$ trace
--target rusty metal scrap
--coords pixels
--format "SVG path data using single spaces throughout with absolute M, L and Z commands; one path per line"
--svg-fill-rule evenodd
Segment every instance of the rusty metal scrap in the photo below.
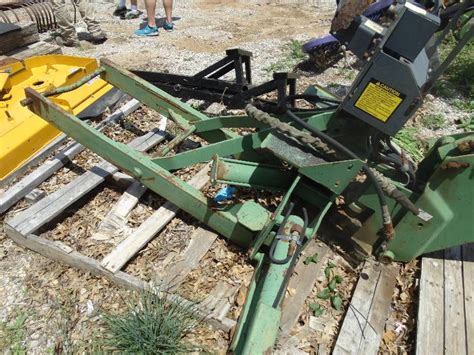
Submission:
M 466 140 L 460 143 L 459 143 L 457 147 L 460 152 L 463 153 L 469 153 L 474 150 L 474 141 L 472 140 Z
M 53 5 L 50 0 L 25 0 L 21 1 L 18 1 L 5 4 L 0 4 L 0 22 L 9 23 L 14 23 L 19 22 L 23 19 L 29 18 L 30 21 L 35 22 L 40 33 L 57 28 L 57 25 L 53 10 Z
M 471 165 L 470 164 L 466 162 L 462 162 L 450 161 L 443 165 L 442 168 L 444 170 L 454 170 L 467 168 Z

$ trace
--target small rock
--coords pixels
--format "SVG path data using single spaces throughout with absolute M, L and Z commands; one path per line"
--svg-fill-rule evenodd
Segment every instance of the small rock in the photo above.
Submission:
M 91 300 L 87 300 L 86 307 L 86 315 L 90 318 L 96 315 L 97 311 L 95 307 L 94 306 L 93 302 Z
M 244 116 L 246 114 L 245 111 L 246 110 L 236 109 L 232 109 L 227 111 L 227 114 L 232 115 L 240 115 Z
M 218 103 L 214 102 L 216 103 L 213 103 L 203 112 L 209 115 L 225 115 L 226 113 L 226 106 L 222 104 Z
M 36 340 L 34 340 L 30 342 L 29 347 L 31 350 L 32 352 L 34 349 L 38 349 L 40 346 L 40 341 Z
M 205 101 L 203 100 L 193 99 L 189 99 L 186 103 L 191 106 L 195 109 L 198 109 L 202 107 L 205 103 Z

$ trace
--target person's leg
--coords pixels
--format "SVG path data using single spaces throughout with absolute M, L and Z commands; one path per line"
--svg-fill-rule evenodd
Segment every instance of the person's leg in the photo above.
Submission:
M 148 20 L 148 26 L 153 28 L 156 27 L 155 15 L 156 13 L 156 0 L 145 0 L 145 4 Z
M 140 17 L 141 13 L 138 9 L 137 0 L 131 0 L 131 8 L 130 10 L 126 12 L 126 14 L 122 17 L 120 18 L 127 19 L 134 19 Z
M 173 0 L 163 0 L 163 4 L 165 11 L 166 18 L 165 23 L 163 26 L 164 29 L 169 32 L 172 31 L 174 26 L 172 20 L 172 12 Z
M 58 26 L 60 37 L 59 43 L 68 46 L 72 46 L 79 45 L 79 40 L 78 40 L 74 25 L 70 15 L 70 10 L 72 10 L 67 8 L 68 3 L 64 0 L 53 0 L 53 12 Z
M 156 8 L 156 0 L 145 0 L 145 6 L 147 14 L 148 19 L 147 24 L 148 25 L 143 28 L 139 29 L 135 31 L 135 34 L 139 36 L 157 36 L 158 34 L 158 30 L 156 26 L 155 16 Z
M 104 42 L 107 38 L 105 34 L 102 30 L 99 23 L 94 16 L 94 10 L 88 0 L 75 0 L 81 16 L 86 24 L 87 29 L 93 38 L 94 42 L 100 43 Z
M 127 11 L 126 4 L 126 0 L 119 0 L 119 2 L 116 8 L 113 13 L 113 16 L 117 16 L 119 17 L 125 15 L 125 14 Z
M 173 0 L 163 0 L 163 4 L 165 12 L 166 18 L 166 23 L 172 23 L 172 12 Z

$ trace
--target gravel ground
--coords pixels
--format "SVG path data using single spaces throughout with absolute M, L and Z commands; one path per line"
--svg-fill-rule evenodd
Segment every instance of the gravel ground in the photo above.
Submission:
M 175 25 L 175 31 L 170 33 L 161 30 L 159 37 L 141 38 L 133 34 L 134 30 L 143 25 L 145 14 L 141 19 L 123 20 L 110 16 L 116 5 L 109 3 L 97 3 L 97 16 L 109 38 L 104 44 L 96 46 L 81 40 L 82 48 L 64 48 L 64 54 L 79 55 L 99 58 L 106 57 L 127 68 L 157 70 L 190 75 L 222 58 L 226 49 L 238 47 L 253 52 L 253 73 L 257 83 L 267 80 L 271 77 L 271 72 L 265 70 L 283 53 L 282 46 L 292 39 L 306 40 L 326 33 L 334 11 L 327 9 L 322 9 L 311 6 L 294 4 L 282 5 L 273 4 L 270 0 L 264 5 L 251 1 L 216 1 L 193 0 L 189 1 L 177 1 L 173 14 Z M 158 6 L 157 13 L 158 24 L 163 22 L 163 10 Z M 84 31 L 86 26 L 82 23 L 78 23 L 78 31 Z M 42 37 L 48 41 L 51 34 L 47 34 Z
M 172 34 L 161 31 L 159 38 L 136 38 L 132 33 L 142 23 L 143 19 L 122 21 L 110 15 L 115 5 L 111 3 L 96 3 L 97 15 L 109 37 L 105 44 L 94 46 L 82 40 L 80 49 L 64 48 L 64 54 L 98 57 L 107 57 L 125 68 L 167 71 L 171 73 L 192 74 L 224 56 L 225 49 L 239 47 L 253 52 L 253 75 L 256 83 L 268 80 L 271 76 L 270 67 L 281 62 L 282 58 L 286 58 L 283 65 L 290 69 L 296 62 L 286 46 L 292 39 L 303 41 L 327 32 L 333 11 L 305 5 L 289 4 L 283 5 L 245 1 L 190 0 L 177 2 L 174 12 L 176 29 Z M 25 350 L 32 354 L 69 352 L 74 353 L 87 352 L 94 333 L 100 333 L 101 326 L 97 311 L 122 309 L 128 292 L 117 288 L 108 282 L 60 265 L 36 254 L 18 247 L 0 231 L 0 297 L 3 301 L 0 311 L 0 350 L 9 348 Z M 453 107 L 446 99 L 430 96 L 410 125 L 415 125 L 429 115 L 442 114 L 445 118 L 445 124 L 435 129 L 421 128 L 417 139 L 424 140 L 456 131 L 456 122 L 470 114 Z M 342 61 L 322 74 L 302 76 L 299 87 L 313 83 L 324 85 L 336 83 L 346 85 L 350 84 L 355 74 Z M 77 175 L 73 169 L 65 172 L 60 182 L 54 176 L 41 186 L 48 190 L 57 188 Z M 6 217 L 0 217 L 0 223 L 10 215 L 28 205 L 21 201 Z M 401 339 L 395 350 L 403 354 L 409 347 Z M 219 337 L 215 350 L 222 352 L 226 345 Z M 152 245 L 146 252 L 151 253 L 160 249 Z M 51 41 L 51 34 L 42 34 L 43 39 Z M 391 317 L 393 322 L 404 322 L 395 315 Z M 399 314 L 407 311 L 402 306 L 398 306 Z M 158 18 L 162 18 L 162 9 L 158 7 Z M 201 331 L 209 337 L 214 337 L 209 331 Z M 410 272 L 412 281 L 416 278 L 415 272 Z M 404 281 L 399 280 L 399 286 L 402 291 Z M 78 29 L 85 27 L 79 22 Z M 416 296 L 416 288 L 411 292 Z M 217 245 L 215 251 L 222 247 Z

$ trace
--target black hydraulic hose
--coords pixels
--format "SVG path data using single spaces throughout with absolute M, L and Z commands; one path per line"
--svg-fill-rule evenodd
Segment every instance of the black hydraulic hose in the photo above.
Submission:
M 291 255 L 289 255 L 284 259 L 277 259 L 274 257 L 274 253 L 276 246 L 278 242 L 278 236 L 283 234 L 284 226 L 285 226 L 292 211 L 294 207 L 294 203 L 292 201 L 289 205 L 289 206 L 288 210 L 278 230 L 277 234 L 273 240 L 273 241 L 270 247 L 269 254 L 269 259 L 270 259 L 272 263 L 279 264 L 279 265 L 287 263 L 291 257 Z
M 301 252 L 303 247 L 306 232 L 309 222 L 307 211 L 305 207 L 302 208 L 303 216 L 303 220 L 304 222 L 298 245 L 296 251 L 286 272 L 284 279 L 281 284 L 272 306 L 273 308 L 277 308 L 279 303 L 280 303 L 288 284 L 290 278 L 293 273 L 294 268 Z
M 303 228 L 303 232 L 301 236 L 303 240 L 305 237 L 305 232 L 309 223 L 309 220 L 307 211 L 305 207 L 302 208 L 303 215 L 303 219 L 304 223 Z
M 411 179 L 411 182 L 412 186 L 416 185 L 416 174 L 414 169 L 413 168 L 414 164 L 411 159 L 407 158 L 405 158 L 407 161 L 407 172 Z M 400 156 L 401 162 L 403 166 L 403 159 L 404 159 L 399 153 L 397 149 L 393 144 L 389 135 L 385 137 L 385 142 L 390 150 L 397 155 Z M 403 155 L 406 155 L 403 151 L 402 152 Z
M 385 141 L 387 145 L 391 151 L 397 153 L 397 150 L 390 138 L 390 136 L 386 136 L 385 139 Z
M 403 165 L 400 159 L 393 158 L 380 153 L 374 158 L 377 160 L 383 163 L 396 165 L 394 166 L 397 168 L 401 168 Z
M 406 174 L 408 178 L 408 181 L 406 185 L 413 184 L 416 179 L 415 174 L 413 170 L 409 161 L 405 165 L 403 162 L 403 157 L 399 154 L 398 150 L 394 147 L 390 140 L 384 139 L 389 148 L 390 152 L 395 156 L 393 157 L 389 156 L 385 154 L 382 154 L 379 148 L 379 140 L 378 135 L 376 141 L 373 145 L 373 158 L 370 160 L 383 163 L 392 166 L 399 171 Z
M 406 169 L 404 169 L 403 165 L 400 160 L 398 160 L 394 158 L 380 154 L 374 158 L 379 162 L 387 164 L 393 164 L 395 167 L 395 169 L 402 173 L 406 173 L 409 180 L 407 184 L 405 185 L 414 185 L 416 181 L 416 177 L 414 173 L 410 168 Z
M 362 168 L 365 173 L 372 183 L 375 189 L 376 194 L 377 194 L 381 210 L 383 222 L 383 229 L 387 239 L 391 239 L 394 234 L 393 224 L 384 193 L 376 177 L 367 164 L 363 164 Z M 360 159 L 357 155 L 345 146 L 333 138 L 322 132 L 316 129 L 290 111 L 291 110 L 287 110 L 288 116 L 294 121 L 309 131 L 318 138 L 327 142 L 345 154 L 353 159 Z
M 274 256 L 275 249 L 278 242 L 278 240 L 276 236 L 270 247 L 269 254 L 269 259 L 270 259 L 272 263 L 280 265 L 285 264 L 290 260 L 291 256 L 292 255 L 286 255 L 288 256 L 284 259 L 276 259 Z

